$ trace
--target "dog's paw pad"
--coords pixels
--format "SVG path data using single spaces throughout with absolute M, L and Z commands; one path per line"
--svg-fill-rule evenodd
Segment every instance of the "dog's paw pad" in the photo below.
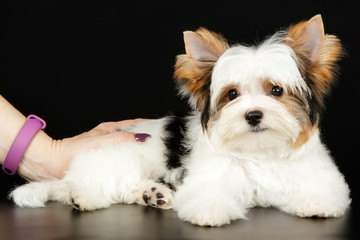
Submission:
M 168 209 L 172 207 L 172 195 L 171 190 L 159 184 L 159 186 L 155 187 L 151 187 L 150 190 L 145 190 L 142 195 L 142 199 L 143 199 L 145 205 L 151 206 L 159 208 Z

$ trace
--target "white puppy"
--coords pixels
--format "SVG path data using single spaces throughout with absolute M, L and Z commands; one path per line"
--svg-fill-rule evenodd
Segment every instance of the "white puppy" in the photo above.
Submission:
M 202 28 L 195 32 L 184 32 L 186 54 L 178 55 L 175 67 L 175 77 L 182 95 L 188 97 L 193 112 L 183 115 L 172 115 L 156 120 L 146 121 L 126 130 L 149 133 L 152 137 L 145 144 L 127 143 L 99 148 L 77 155 L 63 179 L 46 182 L 32 182 L 14 189 L 11 195 L 17 205 L 25 207 L 42 207 L 49 200 L 60 201 L 81 210 L 93 210 L 108 207 L 112 204 L 120 203 L 149 205 L 164 208 L 173 208 L 181 219 L 199 225 L 220 226 L 236 219 L 244 218 L 248 209 L 255 206 L 276 207 L 285 212 L 303 217 L 337 217 L 343 215 L 350 203 L 349 188 L 320 139 L 319 124 L 321 113 L 324 109 L 324 100 L 334 80 L 337 62 L 342 54 L 340 41 L 334 35 L 325 35 L 321 16 L 317 15 L 311 19 L 289 27 L 286 31 L 279 32 L 257 46 L 229 45 L 222 36 Z

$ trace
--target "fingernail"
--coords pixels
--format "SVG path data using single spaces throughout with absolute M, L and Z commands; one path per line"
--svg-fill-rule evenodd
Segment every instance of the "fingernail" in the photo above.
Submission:
M 135 134 L 135 140 L 138 142 L 145 142 L 147 138 L 151 138 L 151 135 L 144 133 L 137 133 L 139 134 Z

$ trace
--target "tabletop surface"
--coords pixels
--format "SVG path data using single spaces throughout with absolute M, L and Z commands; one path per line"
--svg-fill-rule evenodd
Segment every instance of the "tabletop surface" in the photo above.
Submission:
M 44 239 L 48 240 L 55 239 L 144 239 L 222 239 L 226 240 L 233 239 L 268 239 L 315 240 L 327 239 L 325 240 L 352 239 L 350 232 L 352 224 L 352 209 L 348 210 L 345 216 L 338 218 L 323 219 L 301 218 L 289 215 L 272 208 L 254 208 L 249 211 L 247 220 L 237 220 L 223 227 L 203 227 L 195 226 L 180 220 L 174 211 L 157 209 L 138 205 L 112 205 L 110 208 L 91 212 L 79 212 L 59 203 L 51 202 L 44 208 L 31 209 L 17 207 L 10 202 L 0 201 L 0 239 L 28 239 Z

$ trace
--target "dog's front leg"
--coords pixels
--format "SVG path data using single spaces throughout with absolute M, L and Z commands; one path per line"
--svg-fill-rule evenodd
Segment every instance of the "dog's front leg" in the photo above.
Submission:
M 174 208 L 177 212 L 178 215 L 182 220 L 187 221 L 200 226 L 221 226 L 225 224 L 230 224 L 230 221 L 238 219 L 245 218 L 246 211 L 246 207 L 239 203 L 233 194 L 228 192 L 219 186 L 210 182 L 208 183 L 194 183 L 190 186 L 186 186 L 179 189 L 179 190 L 175 195 L 175 201 Z
M 318 169 L 312 169 L 303 174 L 301 178 L 297 181 L 293 179 L 289 179 L 288 183 L 293 183 L 288 185 L 288 192 L 292 194 L 284 194 L 283 201 L 288 200 L 279 207 L 282 211 L 302 217 L 339 217 L 345 214 L 345 212 L 351 201 L 349 197 L 349 188 L 342 175 L 335 166 L 323 166 Z M 292 173 L 293 177 L 297 175 L 297 173 Z
M 221 226 L 225 224 L 229 224 L 231 220 L 244 219 L 247 211 L 247 208 L 251 206 L 252 196 L 253 192 L 249 187 L 248 181 L 243 173 L 244 172 L 224 171 L 224 174 L 215 174 L 211 176 L 208 174 L 193 176 L 188 176 L 185 180 L 183 185 L 179 187 L 174 197 L 174 208 L 181 219 L 201 226 Z

